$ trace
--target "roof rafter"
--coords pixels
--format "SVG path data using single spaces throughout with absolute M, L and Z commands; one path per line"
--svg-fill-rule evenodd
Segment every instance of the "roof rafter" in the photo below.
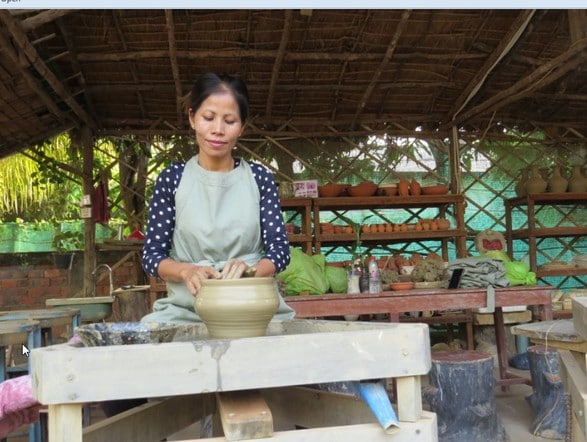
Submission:
M 266 104 L 266 114 L 269 120 L 271 119 L 273 102 L 278 79 L 289 39 L 289 38 L 293 13 L 290 9 L 284 11 L 284 25 L 281 33 L 281 37 L 275 60 L 273 64 L 271 77 Z
M 6 11 L 0 11 L 0 21 L 5 24 L 6 28 L 13 38 L 14 42 L 18 48 L 25 56 L 20 60 L 29 59 L 26 63 L 38 71 L 38 72 L 63 101 L 67 104 L 83 123 L 92 127 L 96 126 L 93 120 L 77 102 L 64 85 L 47 66 L 42 59 L 33 45 L 31 44 L 19 23 Z
M 171 65 L 172 75 L 175 87 L 177 118 L 178 123 L 181 124 L 182 118 L 182 90 L 177 57 L 177 50 L 175 36 L 175 26 L 173 16 L 173 10 L 166 9 L 165 12 L 166 25 L 167 29 L 169 50 L 169 56 Z
M 455 122 L 459 124 L 484 112 L 498 109 L 512 102 L 516 101 L 541 88 L 553 82 L 570 71 L 584 63 L 587 59 L 587 37 L 575 43 L 566 51 L 557 57 L 544 64 L 508 88 L 504 90 L 459 116 Z
M 507 34 L 506 34 L 497 47 L 490 55 L 482 66 L 464 89 L 461 94 L 454 103 L 450 111 L 451 119 L 455 119 L 457 114 L 462 111 L 477 93 L 484 83 L 488 76 L 499 63 L 510 51 L 516 43 L 528 25 L 536 10 L 522 10 L 515 20 Z
M 121 45 L 124 51 L 128 51 L 128 47 L 120 22 L 120 16 L 121 12 L 118 10 L 114 10 L 112 13 L 112 18 L 114 22 L 114 26 Z M 142 95 L 140 91 L 137 91 L 136 93 L 140 111 L 141 111 L 141 116 L 145 117 L 147 114 L 145 107 L 145 103 Z M 138 82 L 139 78 L 135 64 L 130 60 L 128 60 L 129 71 L 132 77 L 134 84 Z M 79 55 L 77 59 L 80 59 Z
M 59 9 L 61 10 L 50 9 L 41 12 L 34 16 L 29 17 L 21 21 L 22 29 L 26 32 L 30 31 L 45 24 L 71 13 L 77 10 L 74 9 L 68 10 Z
M 401 17 L 400 21 L 388 46 L 386 52 L 381 61 L 363 95 L 355 112 L 352 125 L 354 126 L 359 115 L 365 107 L 375 88 L 383 70 L 388 64 L 393 56 L 398 43 L 398 41 L 403 32 L 406 27 L 409 18 L 411 14 L 411 10 L 404 10 Z

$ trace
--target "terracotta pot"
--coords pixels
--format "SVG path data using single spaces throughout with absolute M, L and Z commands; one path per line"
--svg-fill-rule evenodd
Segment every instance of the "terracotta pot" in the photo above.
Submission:
M 582 167 L 579 165 L 574 165 L 572 175 L 569 181 L 568 188 L 569 192 L 587 192 L 587 178 L 583 176 L 582 171 Z
M 531 194 L 541 193 L 545 192 L 548 184 L 546 180 L 545 181 L 541 175 L 540 170 L 537 166 L 531 166 L 531 174 L 529 178 L 526 183 L 526 193 Z
M 401 177 L 398 186 L 398 192 L 399 196 L 409 196 L 410 186 L 407 180 Z
M 421 185 L 414 179 L 413 179 L 410 184 L 410 190 L 409 190 L 411 195 L 418 196 L 422 194 L 422 192 Z
M 275 278 L 269 277 L 250 278 L 215 280 L 204 280 L 195 301 L 195 309 L 208 329 L 209 334 L 212 338 L 223 339 L 264 336 L 268 325 L 279 306 L 279 298 Z
M 553 170 L 552 175 L 548 183 L 548 191 L 552 193 L 562 193 L 566 192 L 568 185 L 568 180 L 562 176 L 560 166 L 556 165 L 558 166 L 553 166 Z
M 450 228 L 450 222 L 448 219 L 444 218 L 438 218 L 437 221 L 438 229 L 442 230 L 446 230 Z

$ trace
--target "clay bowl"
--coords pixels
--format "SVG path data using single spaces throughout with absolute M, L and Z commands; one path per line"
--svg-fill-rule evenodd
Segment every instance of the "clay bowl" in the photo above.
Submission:
M 330 183 L 332 184 L 326 184 L 318 187 L 318 193 L 320 197 L 337 197 L 341 195 L 344 191 L 347 186 L 342 184 Z
M 268 325 L 279 306 L 279 299 L 276 281 L 274 277 L 252 277 L 254 278 L 204 280 L 195 300 L 195 310 L 206 326 L 210 337 L 217 339 L 232 339 L 250 337 L 264 336 Z
M 449 190 L 448 186 L 442 185 L 437 185 L 433 186 L 422 187 L 420 192 L 424 195 L 440 195 L 447 194 Z
M 173 324 L 158 323 L 154 322 L 150 323 L 132 322 L 119 322 L 117 323 L 100 323 L 86 324 L 75 328 L 75 332 L 86 346 L 98 346 L 119 345 L 142 344 L 172 342 L 177 330 L 177 325 Z
M 363 182 L 363 183 L 353 186 L 348 187 L 346 190 L 349 195 L 353 197 L 364 197 L 373 196 L 377 192 L 378 186 L 371 182 Z
M 389 196 L 395 196 L 398 194 L 398 190 L 397 185 L 383 185 L 379 186 L 379 188 L 380 192 L 381 190 L 382 195 Z
M 390 283 L 390 289 L 395 291 L 404 290 L 409 290 L 414 288 L 414 282 L 410 281 L 399 281 L 401 282 Z

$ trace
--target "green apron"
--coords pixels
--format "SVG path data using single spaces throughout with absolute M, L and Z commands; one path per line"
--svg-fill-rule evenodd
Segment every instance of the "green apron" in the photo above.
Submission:
M 240 258 L 249 265 L 255 265 L 263 256 L 263 245 L 260 224 L 260 195 L 258 186 L 248 163 L 243 160 L 236 168 L 229 172 L 213 172 L 203 169 L 198 163 L 197 155 L 186 163 L 175 197 L 176 209 L 176 216 L 170 257 L 177 261 L 211 266 L 221 271 L 228 259 Z M 142 318 L 142 322 L 157 322 L 190 323 L 201 320 L 194 309 L 195 298 L 189 291 L 184 282 L 167 282 L 167 297 L 157 300 L 153 306 L 153 312 Z M 284 301 L 280 294 L 280 304 L 275 317 L 281 319 L 292 319 L 294 312 Z

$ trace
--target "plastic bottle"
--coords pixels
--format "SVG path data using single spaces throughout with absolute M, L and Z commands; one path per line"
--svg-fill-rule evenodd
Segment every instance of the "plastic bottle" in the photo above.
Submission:
M 359 275 L 358 271 L 353 268 L 351 268 L 348 272 L 348 286 L 347 293 L 351 294 L 355 294 L 360 293 L 360 290 Z
M 382 287 L 380 271 L 375 257 L 371 257 L 368 268 L 369 268 L 369 293 L 382 293 Z
M 370 280 L 368 271 L 367 266 L 366 266 L 362 264 L 361 266 L 360 281 L 360 289 L 361 293 L 368 293 L 369 291 L 369 280 Z

